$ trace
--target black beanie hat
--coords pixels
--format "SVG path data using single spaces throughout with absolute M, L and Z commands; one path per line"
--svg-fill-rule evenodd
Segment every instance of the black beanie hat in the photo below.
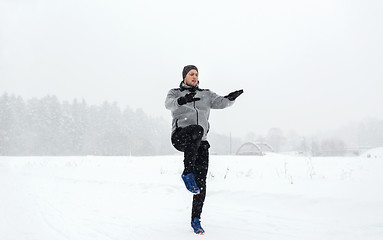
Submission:
M 184 80 L 187 74 L 190 70 L 195 69 L 198 73 L 198 70 L 196 66 L 192 65 L 188 65 L 184 67 L 183 70 L 182 75 Z

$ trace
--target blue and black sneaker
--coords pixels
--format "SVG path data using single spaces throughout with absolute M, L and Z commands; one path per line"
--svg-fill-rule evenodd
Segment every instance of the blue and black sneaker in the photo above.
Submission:
M 194 174 L 192 173 L 187 174 L 185 175 L 182 173 L 181 177 L 184 182 L 187 189 L 195 195 L 199 194 L 200 192 L 200 190 L 197 185 L 194 178 Z
M 201 227 L 200 220 L 198 218 L 194 218 L 194 219 L 191 223 L 191 225 L 193 229 L 196 234 L 203 235 L 205 232 L 203 228 Z

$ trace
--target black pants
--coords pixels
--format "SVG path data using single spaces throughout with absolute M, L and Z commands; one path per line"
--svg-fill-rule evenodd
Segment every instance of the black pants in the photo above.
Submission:
M 196 183 L 200 190 L 200 194 L 193 196 L 192 220 L 196 217 L 200 219 L 205 198 L 206 194 L 206 179 L 208 170 L 209 158 L 209 150 L 210 146 L 208 141 L 201 141 L 203 134 L 203 128 L 198 125 L 191 125 L 184 128 L 178 128 L 172 135 L 172 143 L 175 148 L 180 151 L 184 152 L 184 168 L 185 166 L 184 174 L 194 173 Z

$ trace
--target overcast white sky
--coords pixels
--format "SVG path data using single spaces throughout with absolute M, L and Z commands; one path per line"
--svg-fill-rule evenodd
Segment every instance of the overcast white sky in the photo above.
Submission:
M 183 65 L 195 64 L 200 70 L 200 87 L 210 89 L 221 95 L 243 88 L 245 92 L 230 109 L 212 111 L 211 122 L 213 131 L 241 136 L 247 132 L 264 133 L 271 127 L 279 127 L 286 131 L 292 129 L 304 134 L 337 127 L 367 117 L 383 118 L 383 0 L 323 0 L 319 1 L 297 0 L 230 1 L 130 0 L 109 1 L 105 0 L 0 0 L 0 95 L 4 92 L 19 95 L 26 99 L 32 97 L 42 97 L 49 94 L 58 96 L 60 100 L 84 99 L 90 104 L 98 104 L 105 100 L 118 102 L 121 107 L 141 108 L 150 115 L 163 117 L 170 122 L 170 112 L 164 108 L 164 101 L 168 90 L 179 86 Z

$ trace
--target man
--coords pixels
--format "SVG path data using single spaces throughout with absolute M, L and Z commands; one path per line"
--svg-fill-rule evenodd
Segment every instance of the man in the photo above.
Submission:
M 196 234 L 203 234 L 204 230 L 200 224 L 200 218 L 206 194 L 206 178 L 208 169 L 209 157 L 209 143 L 207 140 L 207 135 L 209 131 L 209 120 L 210 109 L 222 109 L 231 106 L 239 95 L 243 93 L 243 90 L 233 92 L 223 97 L 207 89 L 199 89 L 198 72 L 197 66 L 191 65 L 186 65 L 182 71 L 183 80 L 180 84 L 179 88 L 171 89 L 168 93 L 165 103 L 165 107 L 171 111 L 173 119 L 172 122 L 172 133 L 171 140 L 174 147 L 178 150 L 184 153 L 184 170 L 181 176 L 187 189 L 194 194 L 192 208 L 192 220 L 191 224 Z

